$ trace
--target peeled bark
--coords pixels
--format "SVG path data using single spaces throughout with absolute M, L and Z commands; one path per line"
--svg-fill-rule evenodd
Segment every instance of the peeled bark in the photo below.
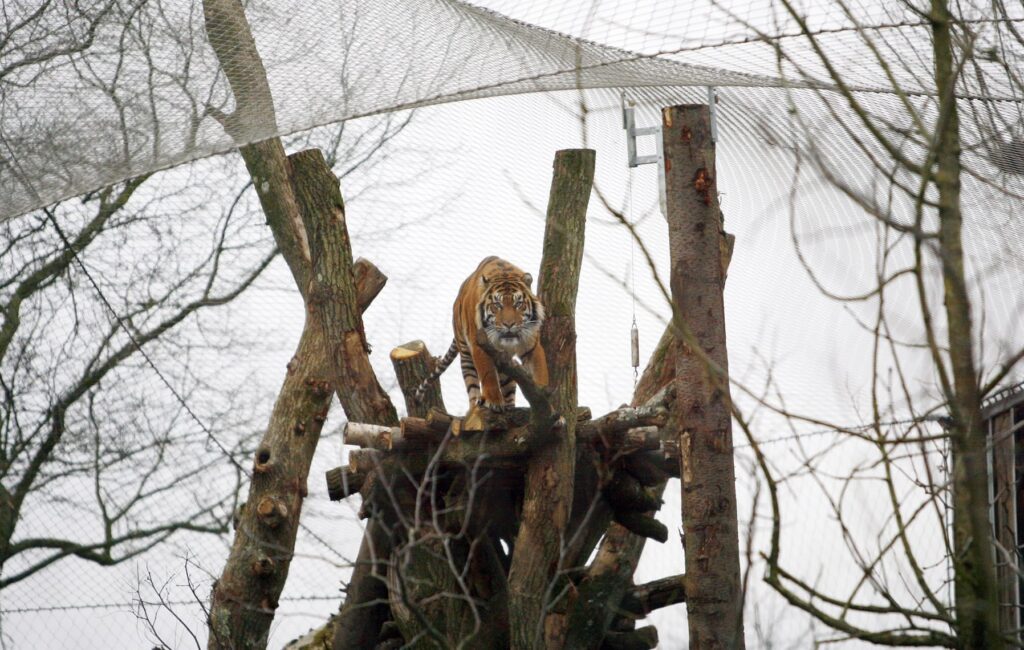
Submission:
M 537 292 L 548 313 L 540 338 L 547 354 L 552 407 L 558 414 L 574 413 L 577 406 L 577 389 L 574 314 L 582 257 L 587 206 L 593 183 L 595 152 L 591 150 L 567 150 L 557 152 L 549 201 L 542 260 Z M 529 462 L 526 475 L 524 505 L 509 576 L 509 618 L 511 626 L 511 649 L 529 649 L 541 647 L 545 624 L 546 594 L 560 564 L 562 548 L 572 505 L 575 452 L 575 418 L 565 418 L 565 428 L 551 445 L 535 453 Z
M 674 330 L 686 341 L 676 359 L 676 395 L 673 412 L 679 427 L 680 467 L 686 574 L 687 616 L 691 649 L 730 647 L 742 650 L 744 646 L 735 481 L 723 292 L 724 281 L 719 251 L 722 223 L 717 197 L 714 143 L 710 133 L 710 115 L 707 105 L 669 107 L 663 110 L 663 135 L 666 176 Z

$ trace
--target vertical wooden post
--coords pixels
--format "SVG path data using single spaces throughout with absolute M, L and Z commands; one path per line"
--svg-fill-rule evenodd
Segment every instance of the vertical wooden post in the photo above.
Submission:
M 415 393 L 420 384 L 435 369 L 435 362 L 423 341 L 415 340 L 396 347 L 391 351 L 390 356 L 406 405 L 408 416 L 425 417 L 432 407 L 444 412 L 445 409 L 439 381 L 435 380 L 429 383 L 420 400 L 415 399 Z
M 574 315 L 583 248 L 586 212 L 592 187 L 595 163 L 595 151 L 583 149 L 556 152 L 548 207 L 542 260 L 538 283 L 538 294 L 548 313 L 542 331 L 542 343 L 547 354 L 552 407 L 565 417 L 566 425 L 555 441 L 538 451 L 528 463 L 523 510 L 509 577 L 509 618 L 511 626 L 511 649 L 522 650 L 544 647 L 540 637 L 545 629 L 545 607 L 548 589 L 558 569 L 572 503 L 574 468 L 577 388 Z M 561 635 L 556 629 L 547 634 Z
M 1011 408 L 988 419 L 992 451 L 993 520 L 995 542 L 1002 548 L 997 548 L 995 558 L 996 575 L 998 586 L 1000 628 L 1008 638 L 1019 638 L 1019 570 L 1017 558 L 1017 514 L 1015 438 L 1013 430 L 1013 412 Z
M 676 362 L 676 395 L 672 410 L 679 423 L 679 438 L 689 640 L 690 648 L 744 648 L 734 467 L 723 294 L 724 281 L 721 260 L 722 221 L 717 196 L 714 143 L 711 137 L 709 108 L 704 105 L 672 106 L 663 110 L 663 146 L 665 161 L 674 331 L 682 343 Z

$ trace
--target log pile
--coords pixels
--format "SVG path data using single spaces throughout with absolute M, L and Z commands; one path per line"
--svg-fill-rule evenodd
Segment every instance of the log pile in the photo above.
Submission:
M 532 435 L 529 408 L 517 408 L 487 421 L 485 429 L 464 429 L 464 419 L 432 408 L 425 418 L 409 416 L 401 418 L 399 426 L 392 427 L 349 422 L 344 429 L 344 443 L 361 448 L 349 454 L 349 464 L 326 471 L 326 479 L 330 500 L 343 500 L 360 492 L 367 475 L 389 458 L 413 472 L 432 461 L 444 469 L 511 470 L 522 469 L 527 458 Z M 667 529 L 648 514 L 660 508 L 661 500 L 648 489 L 677 474 L 678 462 L 674 446 L 663 441 L 672 434 L 667 427 L 666 392 L 661 392 L 657 401 L 641 407 L 622 407 L 596 419 L 589 419 L 589 408 L 578 409 L 576 443 L 589 447 L 607 461 L 610 477 L 603 485 L 601 492 L 619 523 L 636 533 L 663 542 L 667 539 Z
M 525 466 L 532 454 L 545 452 L 534 431 L 538 418 L 533 405 L 487 416 L 482 427 L 468 427 L 465 419 L 434 406 L 421 416 L 407 415 L 395 427 L 351 422 L 344 427 L 345 443 L 360 448 L 349 453 L 349 463 L 326 472 L 329 495 L 333 501 L 361 495 L 360 517 L 381 519 L 385 509 L 394 513 L 397 534 L 386 582 L 393 619 L 384 623 L 376 648 L 385 648 L 425 633 L 422 619 L 434 620 L 435 645 L 473 636 L 472 621 L 486 610 L 490 619 L 508 616 L 507 583 L 513 549 L 502 550 L 515 540 L 523 498 Z M 589 572 L 576 558 L 588 556 L 610 520 L 635 534 L 665 543 L 669 530 L 653 516 L 662 504 L 660 486 L 678 471 L 674 428 L 668 417 L 674 393 L 666 387 L 639 406 L 623 406 L 595 419 L 587 407 L 578 407 L 574 415 L 577 460 L 574 479 L 573 515 L 569 524 L 569 538 L 592 540 L 571 545 L 566 552 L 566 591 L 571 593 Z M 680 576 L 663 585 L 637 586 L 624 595 L 601 648 L 653 648 L 658 642 L 654 627 L 632 629 L 634 622 L 654 609 L 683 601 Z M 433 366 L 423 342 L 411 342 L 395 348 L 393 362 L 420 369 L 401 383 L 407 399 Z M 525 375 L 526 391 L 542 403 L 540 421 L 549 422 L 554 436 L 565 432 L 565 417 L 550 411 L 542 390 Z M 504 624 L 477 629 L 474 644 L 508 646 Z M 461 611 L 457 597 L 435 607 L 438 593 L 458 592 L 461 587 L 481 603 L 477 612 Z M 444 556 L 445 547 L 483 550 L 467 551 L 460 564 Z M 402 479 L 387 485 L 367 480 L 370 475 L 394 475 L 397 467 Z M 453 578 L 463 572 L 475 577 L 477 584 L 459 586 Z M 574 604 L 565 599 L 553 609 L 564 619 Z M 512 362 L 491 349 L 498 367 Z M 596 511 L 608 513 L 608 519 L 593 515 Z
M 480 337 L 477 341 L 502 373 L 515 378 L 529 406 L 487 416 L 476 427 L 444 408 L 437 382 L 429 385 L 421 401 L 413 393 L 436 363 L 423 343 L 416 340 L 393 349 L 391 356 L 409 414 L 391 425 L 352 421 L 344 427 L 345 443 L 359 448 L 350 452 L 348 464 L 326 473 L 331 500 L 343 500 L 361 494 L 360 514 L 379 550 L 373 563 L 357 563 L 356 572 L 371 564 L 381 574 L 358 584 L 347 620 L 343 609 L 333 647 L 465 647 L 524 648 L 533 647 L 611 649 L 657 647 L 657 629 L 635 625 L 654 610 L 686 601 L 687 576 L 673 576 L 640 586 L 631 580 L 646 539 L 667 542 L 670 531 L 655 518 L 667 480 L 681 475 L 679 410 L 675 364 L 683 347 L 669 327 L 661 339 L 637 385 L 632 402 L 596 418 L 572 399 L 559 413 L 552 387 L 538 387 L 518 363 Z M 528 469 L 569 434 L 573 440 L 571 512 L 559 537 L 559 555 L 543 573 L 547 581 L 535 638 L 525 640 L 513 627 L 525 608 L 514 600 L 515 562 L 526 512 L 544 497 L 529 497 Z M 548 468 L 531 479 L 543 486 L 554 470 Z M 721 261 L 723 277 L 730 257 L 724 247 Z M 519 558 L 538 556 L 535 550 Z
M 353 260 L 339 184 L 320 152 L 306 151 L 287 157 L 279 137 L 256 141 L 239 125 L 256 124 L 263 133 L 278 133 L 271 89 L 240 2 L 204 0 L 206 31 L 235 38 L 210 40 L 234 96 L 235 113 L 210 112 L 238 144 L 274 238 L 305 302 L 306 321 L 265 434 L 255 452 L 249 499 L 236 510 L 236 534 L 225 569 L 214 585 L 209 616 L 210 648 L 264 648 L 293 555 L 309 469 L 333 391 L 350 419 L 346 441 L 359 447 L 346 465 L 327 472 L 330 497 L 339 501 L 360 493 L 366 529 L 341 609 L 329 629 L 310 635 L 309 647 L 341 649 L 463 647 L 506 648 L 652 648 L 659 642 L 654 627 L 636 628 L 636 621 L 652 610 L 692 597 L 691 618 L 712 621 L 714 601 L 702 587 L 708 564 L 691 546 L 711 542 L 735 546 L 735 528 L 707 526 L 709 507 L 689 507 L 687 575 L 636 587 L 632 579 L 645 539 L 666 540 L 668 531 L 654 519 L 666 481 L 683 463 L 715 481 L 684 481 L 684 497 L 696 503 L 731 477 L 694 454 L 689 418 L 700 416 L 684 380 L 709 388 L 699 368 L 685 366 L 682 358 L 706 347 L 681 336 L 679 326 L 667 329 L 637 386 L 631 404 L 595 419 L 577 406 L 574 310 L 594 167 L 594 151 L 570 150 L 556 153 L 537 291 L 549 312 L 541 333 L 551 372 L 549 387 L 537 388 L 519 366 L 496 350 L 487 350 L 500 370 L 516 380 L 530 405 L 473 426 L 446 411 L 436 383 L 417 401 L 413 391 L 435 364 L 421 341 L 399 346 L 391 356 L 409 415 L 401 420 L 373 371 L 361 313 L 386 280 L 372 265 Z M 693 302 L 677 295 L 677 281 L 695 266 L 711 267 L 718 238 L 723 282 L 732 243 L 721 231 L 713 180 L 713 147 L 694 145 L 711 141 L 678 119 L 672 146 L 665 144 L 669 204 L 695 188 L 710 221 L 688 229 L 706 236 L 696 247 L 702 259 L 673 264 L 674 310 Z M 678 313 L 722 324 L 721 312 L 682 310 Z M 721 282 L 690 282 L 701 291 L 721 292 Z M 742 645 L 742 634 L 731 634 L 725 645 Z M 731 447 L 720 443 L 715 450 L 724 460 Z M 719 407 L 728 385 L 715 387 Z M 695 160 L 672 154 L 680 146 Z
M 590 562 L 599 541 L 623 533 L 633 539 L 667 541 L 668 529 L 655 518 L 665 481 L 679 473 L 677 430 L 671 415 L 675 393 L 670 384 L 672 356 L 659 346 L 631 404 L 594 418 L 589 408 L 577 406 L 574 307 L 582 255 L 583 227 L 593 168 L 593 152 L 570 151 L 557 154 L 538 292 L 549 312 L 541 333 L 552 371 L 548 387 L 537 386 L 524 368 L 481 335 L 476 341 L 501 373 L 514 379 L 529 405 L 470 419 L 446 411 L 436 380 L 416 399 L 417 389 L 437 363 L 421 340 L 395 347 L 390 354 L 408 414 L 394 422 L 351 418 L 344 430 L 345 443 L 359 448 L 348 454 L 348 464 L 328 471 L 326 477 L 331 500 L 361 496 L 360 517 L 367 520 L 367 531 L 334 635 L 334 648 L 535 647 L 652 648 L 658 644 L 654 627 L 635 629 L 635 622 L 652 609 L 682 601 L 681 580 L 659 588 L 633 587 L 631 573 L 610 572 L 616 551 L 602 551 Z M 580 644 L 573 635 L 570 621 L 594 620 L 591 609 L 601 610 L 601 621 Z

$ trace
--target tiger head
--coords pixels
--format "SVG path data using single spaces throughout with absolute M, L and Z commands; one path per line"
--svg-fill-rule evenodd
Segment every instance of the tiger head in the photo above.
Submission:
M 530 289 L 533 277 L 528 273 L 503 274 L 492 278 L 481 278 L 483 290 L 480 306 L 481 312 L 481 325 L 492 344 L 514 355 L 520 355 L 532 349 L 536 343 L 544 316 L 544 308 Z

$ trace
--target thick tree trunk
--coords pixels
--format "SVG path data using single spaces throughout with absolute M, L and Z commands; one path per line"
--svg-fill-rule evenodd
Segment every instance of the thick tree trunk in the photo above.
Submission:
M 309 468 L 331 399 L 327 348 L 320 326 L 307 319 L 296 353 L 288 364 L 287 373 L 273 410 L 266 432 L 257 449 L 248 498 L 239 515 L 235 538 L 227 563 L 214 589 L 210 613 L 210 648 L 262 648 L 266 646 L 269 629 L 290 565 Z M 375 270 L 361 273 L 364 282 L 358 289 L 360 309 L 364 309 L 378 292 L 385 278 Z
M 337 181 L 319 150 L 309 150 L 294 155 L 295 189 L 303 207 L 302 215 L 309 241 L 312 266 L 311 283 L 307 301 L 308 314 L 320 323 L 327 335 L 332 378 L 339 399 L 349 420 L 381 425 L 398 425 L 397 413 L 388 396 L 380 386 L 368 358 L 368 346 L 359 312 L 354 309 L 354 276 L 351 265 L 352 253 L 346 225 L 344 204 Z M 367 608 L 359 613 L 364 626 L 348 617 L 353 626 L 374 640 L 387 612 L 375 601 L 382 593 L 379 577 L 383 572 L 380 563 L 388 558 L 387 536 L 379 521 L 372 519 L 367 528 L 350 584 L 357 583 L 353 592 Z
M 258 140 L 278 131 L 268 79 L 239 0 L 203 0 L 207 35 L 234 94 L 236 109 L 232 115 L 214 115 L 236 141 L 251 176 L 268 223 L 304 299 L 310 288 L 312 261 L 302 217 L 311 223 L 344 214 L 336 179 L 317 173 L 318 179 L 298 188 L 305 196 L 297 196 L 293 169 L 278 138 Z M 353 380 L 358 389 L 351 392 L 337 384 L 341 400 L 350 418 L 368 421 L 395 419 L 394 411 L 365 360 L 365 340 L 359 315 L 351 310 L 352 285 L 359 279 L 359 271 L 353 274 L 343 221 L 334 253 L 346 252 L 348 264 L 329 270 L 335 287 L 306 305 L 326 308 L 328 318 L 307 318 L 300 344 L 279 397 L 260 453 L 275 455 L 278 461 L 273 483 L 275 488 L 285 483 L 304 496 L 306 474 L 330 398 L 330 377 Z M 274 546 L 285 565 L 276 569 L 260 557 L 264 545 L 248 522 L 250 509 L 243 511 L 238 534 L 222 578 L 218 581 L 211 607 L 211 647 L 264 647 L 291 554 L 298 520 L 298 504 L 291 508 L 279 496 L 257 501 L 260 512 L 270 512 L 274 521 L 283 518 L 288 525 L 277 524 Z M 273 579 L 254 584 L 244 578 L 245 564 L 252 558 L 261 576 L 268 573 Z M 280 455 L 288 435 L 305 436 L 301 451 Z M 273 491 L 254 475 L 251 499 L 258 492 Z M 382 547 L 374 553 L 362 552 L 359 558 L 387 556 Z M 326 323 L 334 335 L 325 340 L 320 323 Z M 304 215 L 298 201 L 309 199 L 312 203 Z M 366 539 L 383 539 L 370 528 Z M 355 360 L 354 366 L 338 362 L 344 359 Z M 254 604 L 250 595 L 263 594 Z M 319 209 L 327 209 L 327 215 L 317 214 Z
M 301 337 L 256 456 L 248 500 L 239 513 L 235 539 L 225 567 L 213 590 L 209 624 L 211 648 L 264 648 L 290 562 L 308 470 L 330 400 L 329 370 L 325 341 L 319 325 L 307 318 Z M 231 86 L 237 110 L 231 115 L 214 115 L 239 145 L 272 232 L 299 290 L 305 297 L 310 261 L 296 198 L 292 187 L 291 167 L 278 138 L 250 144 L 253 133 L 276 133 L 274 106 L 264 68 L 239 0 L 203 0 L 207 37 Z
M 561 555 L 572 504 L 575 451 L 575 418 L 567 416 L 565 428 L 553 443 L 537 451 L 528 463 L 523 510 L 509 577 L 509 614 L 512 649 L 532 649 L 543 646 L 542 638 L 559 638 L 564 621 L 544 621 L 550 588 L 562 561 Z M 547 355 L 552 408 L 559 414 L 573 414 L 577 406 L 577 389 L 574 315 L 583 248 L 587 207 L 593 183 L 595 152 L 591 150 L 564 150 L 556 153 L 552 184 L 549 199 L 542 260 L 538 283 L 538 294 L 547 311 L 541 339 Z
M 952 18 L 945 0 L 931 0 L 931 18 L 936 83 L 940 104 L 936 138 L 937 167 L 934 178 L 939 194 L 939 242 L 942 265 L 950 363 L 953 374 L 953 391 L 949 406 L 953 421 L 951 431 L 953 459 L 954 541 L 956 556 L 954 563 L 955 600 L 958 636 L 963 648 L 1003 648 L 1004 642 L 999 630 L 998 614 L 999 609 L 992 553 L 993 541 L 988 516 L 987 456 L 986 437 L 981 416 L 981 399 L 973 352 L 973 331 L 961 236 L 962 220 L 960 191 L 961 157 L 954 54 Z
M 319 150 L 307 150 L 292 155 L 293 180 L 310 246 L 312 269 L 306 303 L 307 311 L 322 327 L 329 345 L 333 386 L 349 420 L 380 425 L 398 425 L 397 413 L 386 392 L 381 388 L 368 358 L 368 348 L 361 316 L 356 304 L 356 289 L 351 246 L 347 230 L 344 205 L 337 179 Z
M 610 515 L 593 523 L 604 532 L 596 557 L 579 586 L 577 599 L 570 610 L 569 633 L 564 648 L 599 648 L 617 612 L 619 603 L 627 607 L 626 596 L 647 539 L 635 534 L 618 523 L 611 521 Z M 676 360 L 682 353 L 682 348 L 670 324 L 662 334 L 636 386 L 631 404 L 637 406 L 647 403 L 674 381 L 676 374 Z M 657 471 L 634 471 L 634 476 L 647 480 L 653 486 L 649 493 L 660 498 L 665 488 L 666 475 Z M 727 273 L 734 245 L 734 236 L 726 234 L 720 240 L 719 249 L 723 283 Z M 667 430 L 679 430 L 674 414 L 670 412 Z M 581 557 L 589 555 L 589 547 L 582 550 Z M 627 466 L 631 464 L 632 457 L 624 460 Z
M 670 107 L 663 110 L 663 130 L 671 268 L 671 285 L 674 307 L 673 327 L 684 344 L 676 358 L 676 391 L 673 410 L 679 427 L 680 466 L 686 574 L 687 613 L 690 648 L 744 648 L 734 467 L 720 246 L 722 223 L 717 197 L 714 144 L 711 138 L 709 108 L 703 105 Z

